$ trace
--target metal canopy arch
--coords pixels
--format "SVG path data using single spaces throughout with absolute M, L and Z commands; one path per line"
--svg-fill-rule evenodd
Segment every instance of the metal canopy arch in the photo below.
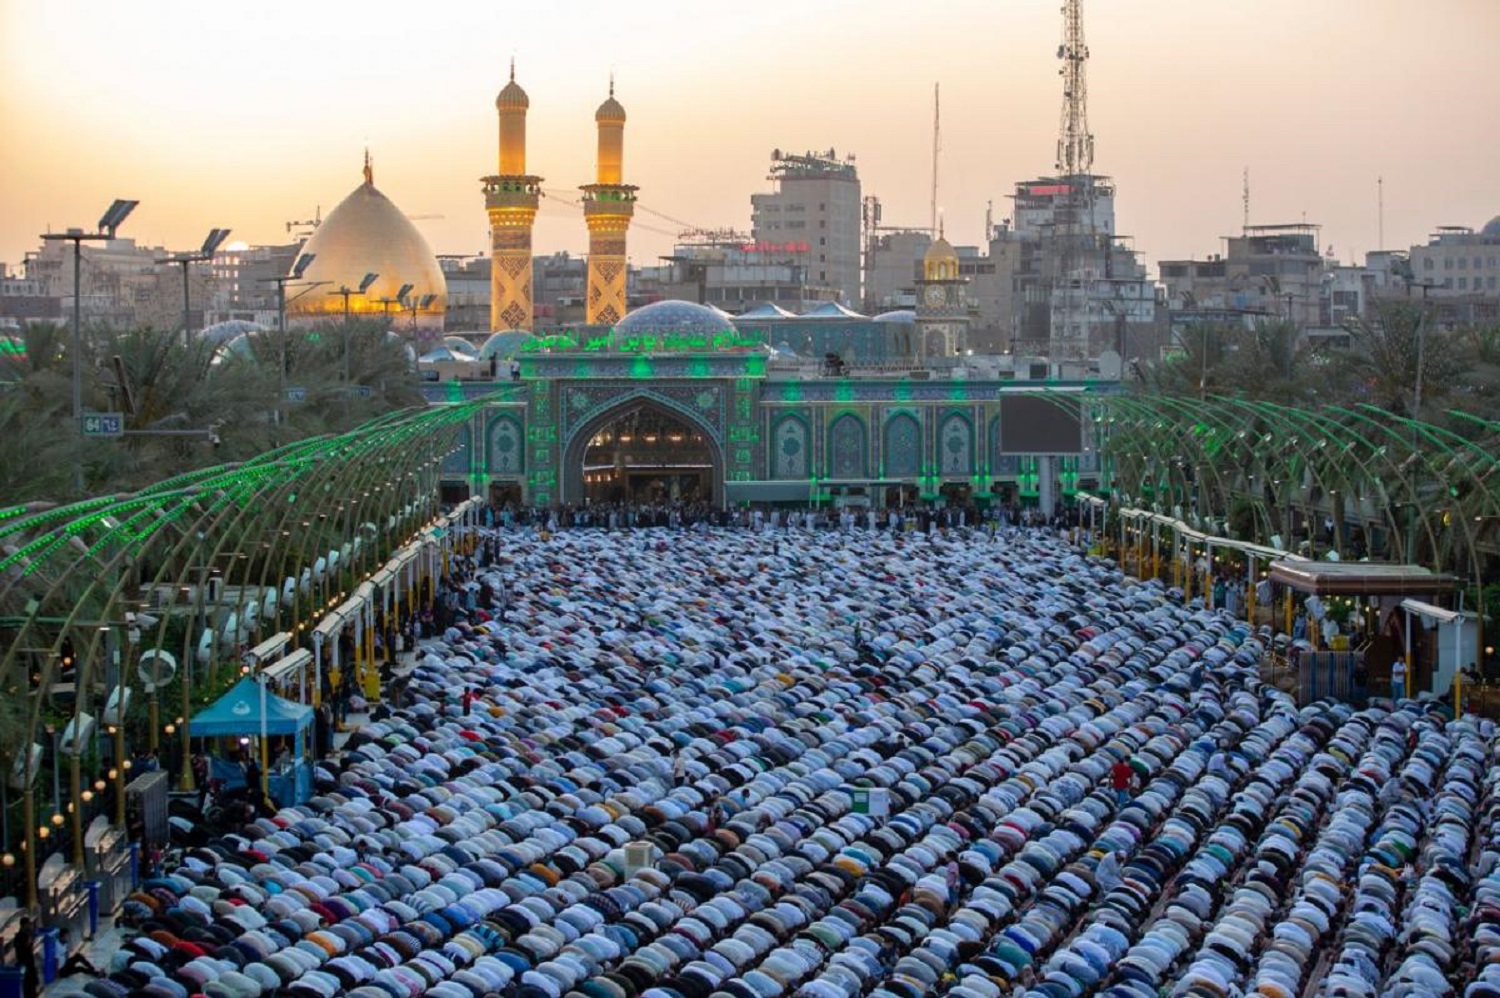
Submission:
M 110 632 L 125 632 L 125 614 L 140 609 L 138 595 L 196 584 L 196 602 L 203 603 L 203 579 L 192 574 L 229 557 L 223 584 L 241 587 L 232 612 L 244 613 L 246 591 L 258 599 L 271 578 L 279 585 L 287 564 L 301 565 L 337 532 L 350 557 L 340 568 L 352 589 L 364 567 L 372 571 L 434 514 L 437 463 L 454 448 L 457 429 L 488 401 L 482 398 L 455 405 L 405 410 L 373 421 L 340 436 L 315 438 L 283 446 L 249 462 L 190 472 L 155 484 L 130 495 L 102 497 L 62 506 L 31 504 L 0 509 L 0 624 L 7 641 L 0 663 L 0 692 L 29 698 L 21 729 L 0 740 L 0 765 L 8 767 L 37 737 L 44 718 L 44 695 L 54 685 L 63 644 L 70 640 L 78 660 L 74 715 L 109 695 L 94 692 L 108 656 L 118 656 L 123 680 L 139 651 L 164 650 L 174 616 L 172 603 L 159 613 L 155 631 L 124 648 L 111 647 Z M 31 789 L 27 786 L 24 836 L 29 892 L 34 893 L 37 839 Z M 285 544 L 278 542 L 291 517 L 305 514 L 328 526 Z M 80 754 L 70 760 L 75 861 L 81 848 L 81 806 L 77 806 Z M 191 670 L 201 606 L 183 627 L 182 662 Z M 257 623 L 273 630 L 304 607 L 278 604 L 273 617 Z M 219 659 L 222 623 L 212 622 L 211 662 Z M 259 565 L 259 572 L 235 573 L 239 562 Z M 208 555 L 208 563 L 190 564 L 189 552 Z M 118 789 L 124 786 L 124 765 L 116 765 Z M 301 498 L 295 513 L 284 499 Z
M 1415 420 L 1366 405 L 1312 409 L 1226 397 L 1193 398 L 1104 396 L 1097 399 L 1101 455 L 1113 461 L 1116 489 L 1123 495 L 1144 496 L 1148 489 L 1171 502 L 1187 484 L 1185 475 L 1174 472 L 1173 461 L 1200 462 L 1208 474 L 1198 480 L 1199 494 L 1209 502 L 1209 516 L 1223 516 L 1235 495 L 1248 499 L 1256 510 L 1255 540 L 1269 540 L 1279 521 L 1289 525 L 1294 509 L 1332 514 L 1339 548 L 1349 519 L 1382 527 L 1393 550 L 1405 545 L 1438 572 L 1448 566 L 1477 585 L 1484 581 L 1486 533 L 1500 516 L 1500 423 L 1450 411 L 1450 427 Z

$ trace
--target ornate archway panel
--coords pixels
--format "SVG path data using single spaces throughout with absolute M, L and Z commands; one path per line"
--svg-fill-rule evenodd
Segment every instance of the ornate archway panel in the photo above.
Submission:
M 974 472 L 975 459 L 974 432 L 970 418 L 964 413 L 954 412 L 946 415 L 941 422 L 938 435 L 938 475 L 945 479 L 969 479 Z
M 775 419 L 771 433 L 770 464 L 770 477 L 779 480 L 805 479 L 809 477 L 812 465 L 811 438 L 807 421 L 802 416 L 795 414 L 785 414 Z
M 868 455 L 869 451 L 868 430 L 863 420 L 855 413 L 847 412 L 837 416 L 829 425 L 826 461 L 826 477 L 835 480 L 860 480 L 869 478 Z
M 890 417 L 884 425 L 882 451 L 884 463 L 882 477 L 889 478 L 916 479 L 921 476 L 923 456 L 922 427 L 917 417 L 908 412 L 898 412 Z
M 619 386 L 591 386 L 594 391 L 572 386 L 563 389 L 564 393 L 578 393 L 584 397 L 570 398 L 565 394 L 560 405 L 574 417 L 564 424 L 571 427 L 561 435 L 559 480 L 562 485 L 553 501 L 564 503 L 581 502 L 584 496 L 583 459 L 590 441 L 596 433 L 640 405 L 655 407 L 701 432 L 712 457 L 713 496 L 716 503 L 722 501 L 726 471 L 726 443 L 709 418 L 716 413 L 721 427 L 724 414 L 724 392 L 719 385 L 705 385 L 644 388 L 638 385 Z

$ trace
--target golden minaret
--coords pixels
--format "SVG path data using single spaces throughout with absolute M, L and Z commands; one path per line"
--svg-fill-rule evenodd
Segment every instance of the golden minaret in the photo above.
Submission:
M 612 326 L 625 315 L 627 282 L 626 233 L 632 216 L 637 187 L 623 183 L 623 136 L 626 113 L 614 96 L 614 86 L 611 78 L 608 98 L 599 107 L 595 115 L 598 132 L 597 183 L 583 186 L 585 218 L 590 234 L 587 268 L 586 322 L 591 325 Z
M 529 101 L 525 91 L 515 82 L 514 63 L 512 59 L 509 81 L 496 99 L 499 122 L 498 174 L 481 178 L 491 230 L 492 255 L 490 327 L 492 331 L 512 329 L 532 330 L 534 322 L 532 274 L 532 228 L 538 208 L 540 177 L 527 174 L 525 165 L 526 119 Z

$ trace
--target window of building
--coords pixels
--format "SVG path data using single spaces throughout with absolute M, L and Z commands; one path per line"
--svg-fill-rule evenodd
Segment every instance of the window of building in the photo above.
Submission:
M 1423 260 L 1423 266 L 1424 270 L 1430 271 L 1434 269 L 1434 260 L 1430 257 L 1425 257 Z
M 1468 262 L 1468 258 L 1460 257 L 1457 262 L 1458 269 L 1462 270 L 1467 268 Z
M 826 244 L 826 237 L 821 237 L 820 235 L 819 240 L 819 245 L 821 246 Z
M 1444 257 L 1444 269 L 1449 270 L 1453 269 L 1453 259 L 1450 257 Z
M 1443 288 L 1448 289 L 1452 289 L 1452 278 L 1444 278 L 1442 284 Z
M 1459 277 L 1457 286 L 1459 290 L 1467 290 L 1468 285 L 1468 281 L 1467 277 Z
M 1473 268 L 1477 270 L 1482 268 L 1482 259 L 1476 256 L 1473 260 Z
M 1497 286 L 1497 279 L 1494 275 L 1487 277 L 1487 286 L 1489 290 L 1496 290 Z

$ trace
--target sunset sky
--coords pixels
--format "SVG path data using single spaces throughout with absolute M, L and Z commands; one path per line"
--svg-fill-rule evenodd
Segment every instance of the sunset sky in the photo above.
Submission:
M 613 70 L 627 114 L 625 178 L 642 189 L 630 246 L 634 263 L 653 264 L 679 226 L 649 211 L 697 226 L 749 228 L 749 195 L 764 188 L 771 149 L 854 152 L 865 192 L 881 197 L 887 224 L 924 225 L 928 216 L 933 82 L 942 83 L 941 203 L 952 242 L 978 242 L 988 200 L 1006 218 L 1013 183 L 1052 170 L 1060 100 L 1058 0 L 839 0 L 738 4 L 706 0 L 395 3 L 388 0 L 195 0 L 0 0 L 0 260 L 16 264 L 46 230 L 93 224 L 114 196 L 142 200 L 121 234 L 175 249 L 195 248 L 214 225 L 249 243 L 286 241 L 285 222 L 328 210 L 359 183 L 363 146 L 374 155 L 376 184 L 410 215 L 442 215 L 417 222 L 437 253 L 482 253 L 488 237 L 478 177 L 496 170 L 496 97 L 513 54 L 530 100 L 528 168 L 566 193 L 593 179 L 594 112 Z M 1151 260 L 1212 254 L 1241 223 L 1241 170 L 1251 170 L 1251 223 L 1320 222 L 1323 242 L 1345 261 L 1377 246 L 1376 176 L 1384 176 L 1386 246 L 1406 248 L 1442 224 L 1479 226 L 1500 211 L 1500 77 L 1492 62 L 1500 34 L 1500 1 L 1477 0 L 1087 0 L 1091 124 L 1098 172 L 1116 177 L 1118 225 Z M 577 208 L 545 201 L 534 238 L 537 252 L 584 250 L 587 236 Z

